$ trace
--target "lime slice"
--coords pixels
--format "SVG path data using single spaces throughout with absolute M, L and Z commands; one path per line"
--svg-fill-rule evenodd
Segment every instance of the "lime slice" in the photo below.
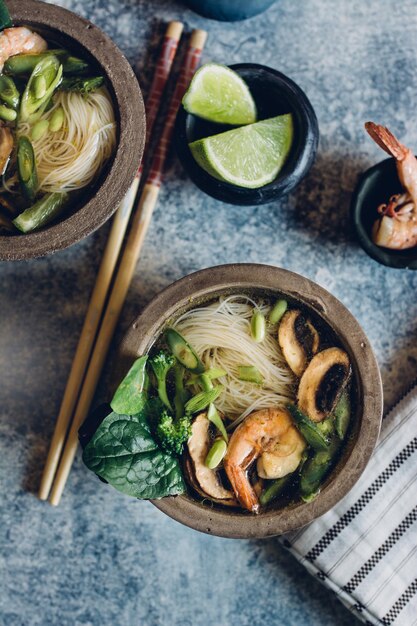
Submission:
M 186 111 L 207 120 L 219 123 L 234 125 L 242 125 L 254 123 L 257 118 L 256 107 L 247 85 L 237 73 L 225 66 L 213 63 L 209 63 L 202 66 L 195 74 L 182 102 Z
M 202 168 L 214 177 L 240 187 L 251 188 L 259 188 L 273 181 L 281 170 L 290 151 L 293 138 L 293 123 L 291 113 L 265 120 L 192 142 L 189 146 L 196 161 Z

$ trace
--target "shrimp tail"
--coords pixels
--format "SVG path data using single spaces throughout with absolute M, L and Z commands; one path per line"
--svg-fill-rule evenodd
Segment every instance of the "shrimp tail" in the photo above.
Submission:
M 241 505 L 248 510 L 255 513 L 259 512 L 260 504 L 255 492 L 249 483 L 245 469 L 225 459 L 225 469 L 231 483 Z
M 365 129 L 373 140 L 386 152 L 397 160 L 402 161 L 405 159 L 409 151 L 404 145 L 399 142 L 389 129 L 381 125 L 376 124 L 372 122 L 365 122 Z

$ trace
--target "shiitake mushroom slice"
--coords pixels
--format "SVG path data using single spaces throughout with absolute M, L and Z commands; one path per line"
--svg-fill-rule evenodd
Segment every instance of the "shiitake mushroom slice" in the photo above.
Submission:
M 334 409 L 342 392 L 349 380 L 351 373 L 351 368 L 348 355 L 338 347 L 331 347 L 316 354 L 310 362 L 300 380 L 297 397 L 298 401 L 298 406 L 312 421 L 319 422 L 325 419 Z
M 309 361 L 318 351 L 320 342 L 319 335 L 317 331 L 309 319 L 305 317 L 300 310 L 294 309 L 286 312 L 282 318 L 278 331 L 278 342 L 285 358 L 289 366 L 296 376 L 301 377 Z

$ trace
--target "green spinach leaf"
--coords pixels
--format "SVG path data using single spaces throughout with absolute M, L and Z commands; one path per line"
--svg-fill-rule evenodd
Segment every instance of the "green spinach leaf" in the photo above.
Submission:
M 135 415 L 142 409 L 146 401 L 146 391 L 147 375 L 146 370 L 147 354 L 137 359 L 129 370 L 127 374 L 118 387 L 110 404 L 113 411 L 121 415 Z
M 152 408 L 147 402 L 136 415 L 120 415 L 114 412 L 110 413 L 102 422 L 85 448 L 83 454 L 83 460 L 87 467 L 122 493 L 141 499 L 154 499 L 172 495 L 177 495 L 185 492 L 185 486 L 180 466 L 178 459 L 160 450 L 151 433 L 149 424 Z

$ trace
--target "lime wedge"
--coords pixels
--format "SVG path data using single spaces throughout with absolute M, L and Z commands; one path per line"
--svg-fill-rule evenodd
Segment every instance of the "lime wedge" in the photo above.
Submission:
M 293 123 L 291 114 L 285 114 L 192 142 L 189 146 L 196 161 L 202 168 L 214 177 L 240 187 L 251 188 L 259 188 L 273 181 L 281 170 L 290 151 L 293 138 Z
M 184 107 L 186 111 L 207 120 L 219 123 L 234 125 L 242 125 L 254 123 L 257 118 L 256 107 L 247 85 L 237 73 L 225 66 L 213 63 L 209 63 L 204 65 L 196 72 L 182 101 Z

